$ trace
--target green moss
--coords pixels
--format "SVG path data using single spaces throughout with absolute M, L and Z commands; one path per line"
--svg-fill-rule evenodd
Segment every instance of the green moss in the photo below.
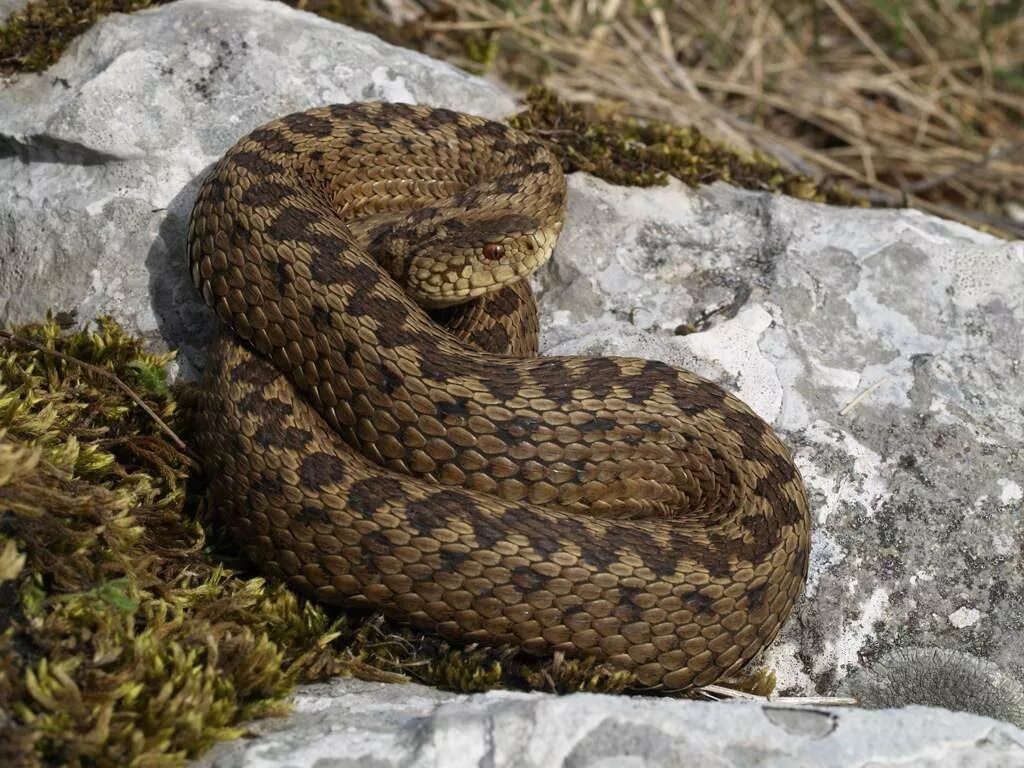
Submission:
M 0 765 L 12 768 L 35 766 L 177 766 L 218 740 L 242 734 L 244 720 L 285 712 L 293 685 L 343 675 L 397 683 L 414 680 L 465 693 L 501 687 L 555 691 L 620 692 L 635 682 L 631 675 L 589 659 L 537 659 L 510 648 L 458 647 L 438 638 L 389 623 L 379 614 L 331 611 L 253 573 L 221 536 L 215 515 L 205 509 L 201 472 L 187 453 L 192 386 L 167 387 L 165 370 L 174 355 L 149 353 L 110 319 L 101 319 L 94 330 L 69 330 L 52 317 L 45 322 L 0 332 Z
M 784 193 L 801 199 L 849 205 L 864 204 L 839 187 L 824 188 L 809 178 L 786 171 L 774 160 L 762 154 L 746 155 L 707 138 L 699 130 L 658 122 L 643 122 L 600 111 L 592 107 L 568 104 L 557 99 L 553 93 L 541 87 L 532 87 L 527 94 L 525 110 L 510 120 L 510 124 L 547 142 L 560 158 L 566 172 L 585 171 L 614 184 L 637 186 L 663 185 L 671 175 L 692 186 L 720 181 L 749 189 Z
M 72 40 L 93 25 L 100 17 L 113 12 L 127 13 L 165 3 L 171 0 L 30 0 L 24 8 L 12 14 L 0 28 L 0 72 L 41 71 L 56 61 Z
M 17 330 L 17 336 L 66 357 L 58 359 L 10 338 L 0 340 L 0 713 L 0 764 L 7 766 L 63 765 L 74 766 L 178 765 L 217 739 L 239 734 L 238 724 L 248 718 L 284 711 L 284 698 L 298 679 L 344 671 L 344 652 L 330 645 L 344 622 L 300 601 L 287 590 L 225 568 L 209 550 L 203 527 L 185 511 L 190 461 L 156 426 L 151 417 L 110 379 L 84 372 L 69 356 L 111 372 L 141 393 L 149 409 L 174 428 L 181 420 L 172 394 L 151 381 L 169 363 L 170 355 L 151 355 L 107 319 L 94 331 L 65 332 L 52 320 Z

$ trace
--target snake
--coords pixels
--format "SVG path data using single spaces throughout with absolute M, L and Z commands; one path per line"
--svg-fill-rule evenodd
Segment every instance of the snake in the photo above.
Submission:
M 769 425 L 739 399 L 709 380 L 658 361 L 619 357 L 537 356 L 537 307 L 526 276 L 550 258 L 567 211 L 567 185 L 561 164 L 544 141 L 495 121 L 442 108 L 370 101 L 317 107 L 278 118 L 249 133 L 226 152 L 201 181 L 189 223 L 186 250 L 192 280 L 220 321 L 209 351 L 194 437 L 209 480 L 207 495 L 245 558 L 316 602 L 371 610 L 452 641 L 510 646 L 534 656 L 587 659 L 628 674 L 635 688 L 682 692 L 735 674 L 775 638 L 807 581 L 811 525 L 805 487 L 791 454 Z

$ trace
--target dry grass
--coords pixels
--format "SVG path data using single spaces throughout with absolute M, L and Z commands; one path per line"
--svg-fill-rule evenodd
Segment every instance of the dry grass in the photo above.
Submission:
M 693 127 L 744 151 L 760 150 L 782 161 L 789 171 L 813 178 L 823 190 L 839 186 L 878 205 L 918 207 L 1005 236 L 1024 237 L 1024 0 L 870 0 L 856 4 L 839 0 L 712 0 L 283 0 L 290 5 L 363 28 L 390 40 L 495 76 L 519 88 L 542 83 L 569 102 L 612 104 L 631 117 Z M 170 0 L 31 0 L 27 8 L 0 26 L 0 73 L 41 69 L 56 59 L 63 47 L 104 12 L 134 10 Z
M 945 0 L 876 0 L 854 4 L 832 0 L 716 2 L 632 0 L 370 0 L 360 4 L 362 17 L 394 25 L 393 38 L 470 68 L 485 71 L 518 86 L 542 82 L 566 100 L 611 102 L 632 116 L 694 126 L 739 148 L 766 150 L 794 170 L 821 180 L 842 180 L 851 191 L 882 205 L 911 205 L 1005 235 L 1024 237 L 1024 17 L 1022 0 L 992 3 Z M 320 12 L 332 2 L 301 0 L 293 4 Z

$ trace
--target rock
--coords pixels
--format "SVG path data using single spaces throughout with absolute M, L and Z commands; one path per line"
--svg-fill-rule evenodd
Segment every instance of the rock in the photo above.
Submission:
M 183 0 L 151 11 L 107 16 L 74 43 L 57 64 L 39 75 L 22 75 L 0 91 L 0 176 L 6 180 L 0 201 L 0 324 L 37 320 L 50 308 L 76 311 L 83 321 L 107 312 L 155 342 L 182 350 L 185 364 L 200 358 L 214 323 L 186 276 L 182 244 L 192 203 L 203 173 L 237 138 L 274 117 L 324 103 L 379 99 L 447 105 L 493 118 L 513 112 L 514 101 L 498 89 L 451 66 L 275 2 Z
M 845 679 L 839 690 L 840 696 L 854 697 L 863 708 L 883 709 L 912 703 L 980 714 L 1024 727 L 1024 686 L 991 662 L 960 651 L 932 648 L 900 648 L 874 660 L 871 667 L 858 670 Z
M 326 684 L 305 687 L 296 699 L 296 713 L 285 723 L 267 720 L 257 724 L 259 738 L 218 745 L 192 768 L 247 768 L 257 766 L 343 768 L 404 766 L 552 768 L 639 768 L 684 765 L 748 768 L 871 766 L 878 768 L 913 765 L 917 768 L 1016 768 L 1024 765 L 1024 731 L 986 718 L 921 707 L 882 711 L 801 708 L 736 702 L 719 704 L 582 694 L 562 697 L 494 691 L 484 695 L 458 696 L 415 685 L 401 686 L 337 679 Z
M 1024 331 L 1024 242 L 1005 242 L 921 213 L 832 208 L 717 185 L 694 191 L 676 183 L 657 189 L 623 189 L 577 174 L 571 178 L 568 221 L 553 262 L 539 277 L 547 353 L 627 354 L 658 358 L 695 370 L 735 391 L 781 432 L 806 479 L 815 516 L 811 572 L 804 598 L 765 659 L 788 694 L 831 693 L 850 671 L 899 645 L 961 647 L 1017 675 L 1023 653 L 1024 575 L 1018 566 L 1024 493 L 1024 387 L 1020 386 Z M 375 39 L 271 2 L 182 0 L 149 12 L 109 17 L 87 33 L 46 73 L 18 78 L 0 90 L 0 173 L 9 182 L 0 193 L 0 323 L 38 319 L 47 308 L 74 309 L 83 321 L 107 311 L 157 343 L 180 349 L 186 375 L 198 361 L 213 321 L 187 279 L 183 251 L 185 225 L 202 172 L 240 135 L 271 117 L 319 103 L 363 99 L 415 100 L 496 117 L 513 111 L 512 99 L 488 83 Z M 411 754 L 451 756 L 461 749 L 456 722 L 541 759 L 565 746 L 565 764 L 599 764 L 602 749 L 651 741 L 650 764 L 672 756 L 672 734 L 717 745 L 720 765 L 810 755 L 822 739 L 775 735 L 779 720 L 803 723 L 816 715 L 767 714 L 762 708 L 578 696 L 561 700 L 500 694 L 464 699 L 399 687 L 382 696 L 430 700 L 398 714 L 353 682 L 314 689 L 337 692 L 353 710 L 371 708 L 366 744 L 382 739 L 374 711 Z M 968 716 L 912 710 L 881 714 L 851 712 L 832 715 L 887 755 L 914 747 L 910 736 L 999 750 L 1019 747 L 1019 732 Z M 557 717 L 579 729 L 547 733 Z M 506 733 L 498 714 L 519 712 Z M 737 741 L 734 753 L 721 746 L 724 734 Z M 308 735 L 283 742 L 307 747 Z M 586 741 L 591 752 L 570 753 Z
M 0 24 L 5 23 L 9 16 L 25 7 L 27 0 L 0 0 Z
M 1020 385 L 1024 352 L 1024 242 L 1006 242 L 918 212 L 834 208 L 717 185 L 695 192 L 679 184 L 644 190 L 618 188 L 578 174 L 571 178 L 568 223 L 551 266 L 539 278 L 546 353 L 639 354 L 689 368 L 733 390 L 784 435 L 807 482 L 814 518 L 811 571 L 804 599 L 766 657 L 787 691 L 829 693 L 848 672 L 885 651 L 901 645 L 958 646 L 1017 674 L 1023 654 L 1024 576 L 1018 563 L 1024 475 L 1024 386 Z M 674 330 L 708 317 L 711 327 L 701 333 L 675 335 Z

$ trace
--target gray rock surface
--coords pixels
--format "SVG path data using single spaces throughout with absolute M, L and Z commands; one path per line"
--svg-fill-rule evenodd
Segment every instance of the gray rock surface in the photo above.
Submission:
M 1024 686 L 1015 678 L 1005 673 L 994 663 L 960 651 L 943 648 L 912 648 L 902 647 L 874 660 L 871 667 L 859 669 L 844 680 L 838 692 L 841 696 L 855 698 L 860 706 L 871 709 L 883 709 L 917 703 L 960 711 L 967 711 L 1024 727 Z
M 274 117 L 325 103 L 380 100 L 432 103 L 497 118 L 514 110 L 512 99 L 489 84 L 439 61 L 385 44 L 378 39 L 274 2 L 260 0 L 184 1 L 131 15 L 108 15 L 72 45 L 59 62 L 44 73 L 20 77 L 0 91 L 0 240 L 0 324 L 40 318 L 49 308 L 76 310 L 82 320 L 107 312 L 156 341 L 184 350 L 187 363 L 209 338 L 213 322 L 187 278 L 181 247 L 194 196 L 204 171 L 239 137 Z
M 7 20 L 9 16 L 25 7 L 27 3 L 27 0 L 0 0 L 0 26 Z
M 568 221 L 552 264 L 539 276 L 547 353 L 579 352 L 654 357 L 698 371 L 735 391 L 781 431 L 807 481 L 815 517 L 811 574 L 805 596 L 766 659 L 788 693 L 830 693 L 852 669 L 902 645 L 960 647 L 1019 677 L 1024 641 L 1024 575 L 1019 565 L 1024 539 L 1024 391 L 1020 371 L 1024 350 L 1024 242 L 1006 243 L 916 212 L 837 209 L 717 185 L 693 192 L 679 184 L 652 190 L 620 189 L 578 174 L 571 178 Z M 81 38 L 46 74 L 18 78 L 0 93 L 0 236 L 0 323 L 38 318 L 47 308 L 76 309 L 83 320 L 107 311 L 157 342 L 182 350 L 182 362 L 198 361 L 212 322 L 185 275 L 182 237 L 201 173 L 239 136 L 272 116 L 324 102 L 379 98 L 431 103 L 496 117 L 513 111 L 513 101 L 496 88 L 445 65 L 272 2 L 183 0 L 153 11 L 108 18 Z M 412 689 L 338 688 L 381 717 L 408 749 L 434 755 L 458 754 L 462 721 L 497 740 L 506 731 L 533 735 L 540 750 L 557 747 L 544 741 L 605 740 L 616 723 L 674 706 L 658 725 L 631 727 L 626 742 L 649 726 L 652 745 L 666 733 L 720 734 L 707 724 L 742 715 L 752 744 L 775 744 L 761 709 L 578 696 L 561 701 L 502 696 L 452 700 L 441 720 L 390 711 L 377 697 L 410 697 Z M 948 737 L 959 717 L 969 730 L 976 719 L 914 710 L 896 715 L 841 714 L 865 733 L 884 728 L 892 739 Z M 1018 743 L 1000 737 L 949 737 L 933 754 Z M 576 731 L 548 734 L 549 708 L 579 708 Z M 743 764 L 746 746 L 720 752 L 718 765 Z M 653 747 L 642 766 L 677 760 Z M 384 738 L 335 728 L 354 743 Z M 566 759 L 566 764 L 601 764 L 596 745 L 591 757 Z M 787 741 L 793 749 L 810 749 L 810 738 Z
M 796 620 L 788 623 L 767 656 L 787 690 L 824 693 L 861 662 L 900 645 L 958 647 L 991 660 L 1018 677 L 1024 653 L 1024 573 L 1019 566 L 1024 527 L 1024 387 L 1021 368 L 1024 357 L 1024 242 L 1005 242 L 921 213 L 833 208 L 716 185 L 696 192 L 678 184 L 647 190 L 617 188 L 578 174 L 572 178 L 568 222 L 551 267 L 539 277 L 547 353 L 636 354 L 691 368 L 737 393 L 785 436 L 808 485 L 814 517 L 810 579 Z M 702 333 L 676 335 L 675 330 L 710 314 L 710 327 Z
M 562 697 L 499 692 L 461 697 L 416 685 L 403 686 L 338 680 L 304 688 L 296 699 L 296 713 L 285 722 L 267 720 L 258 724 L 259 738 L 217 746 L 192 768 L 301 768 L 380 768 L 401 767 L 490 768 L 665 768 L 690 765 L 723 768 L 835 768 L 850 766 L 936 768 L 1015 768 L 1024 765 L 1024 730 L 985 718 L 920 707 L 884 711 L 809 709 L 735 702 L 725 703 L 645 699 L 584 694 Z

